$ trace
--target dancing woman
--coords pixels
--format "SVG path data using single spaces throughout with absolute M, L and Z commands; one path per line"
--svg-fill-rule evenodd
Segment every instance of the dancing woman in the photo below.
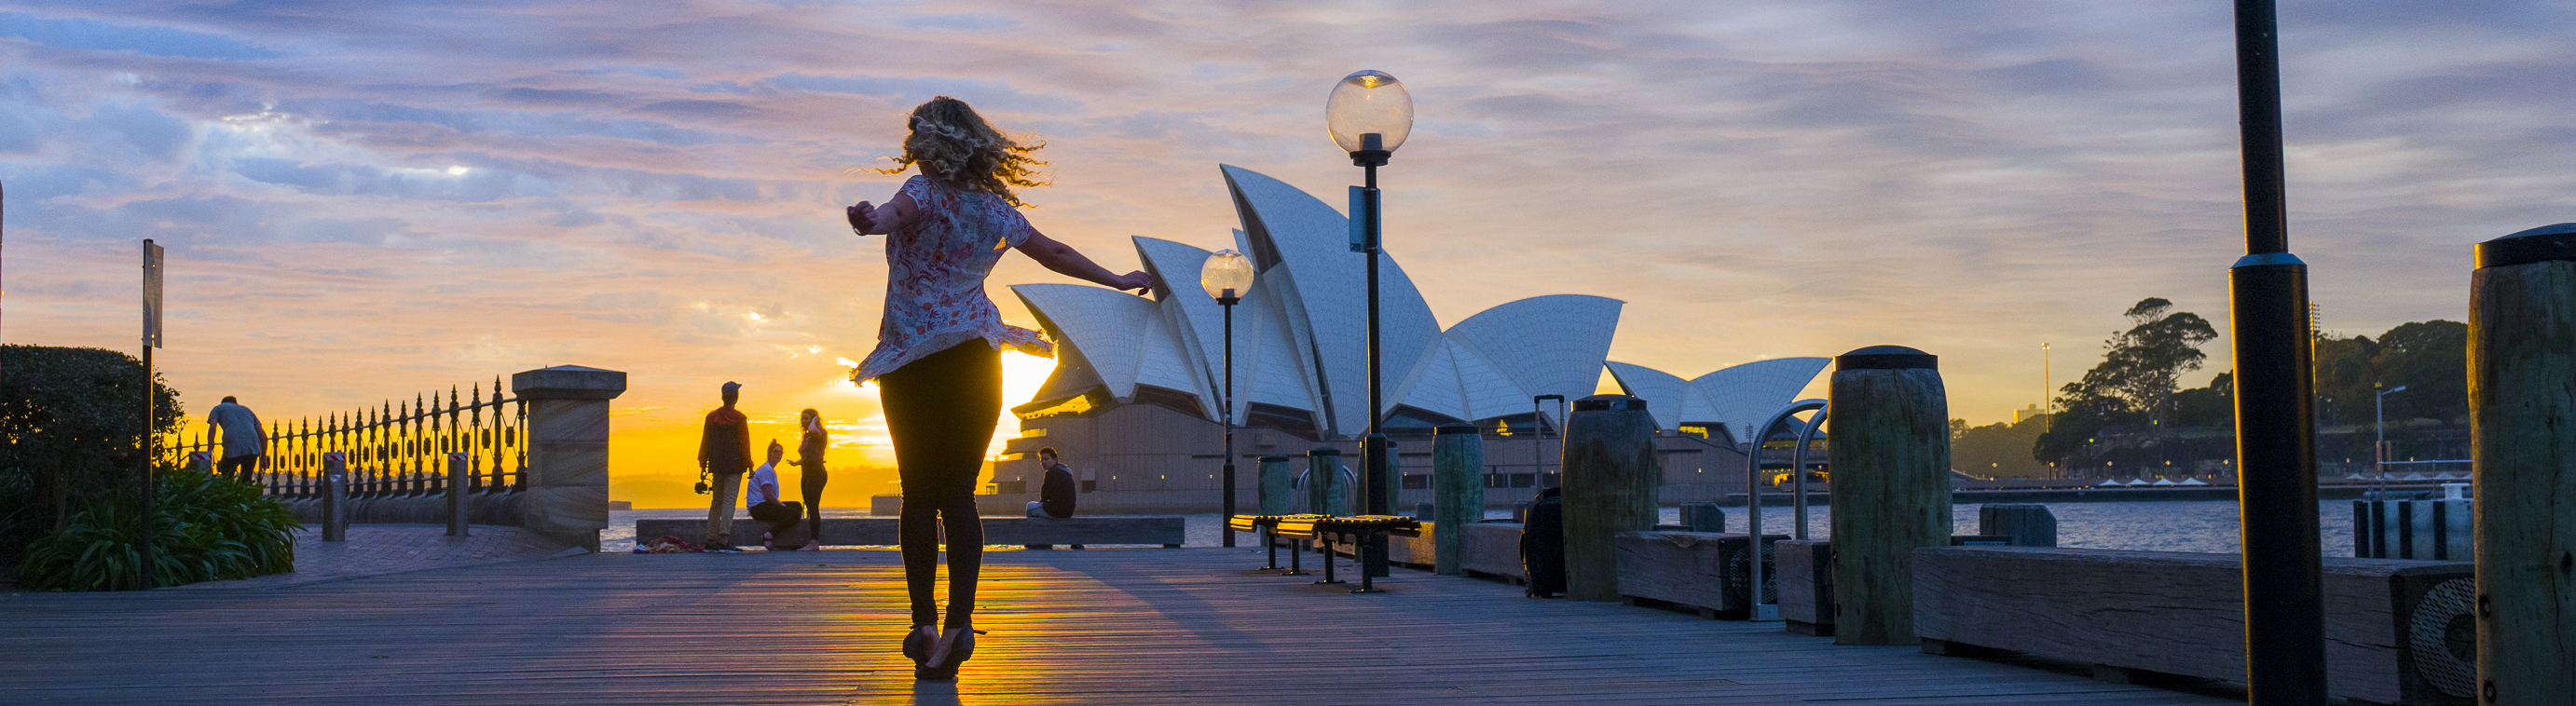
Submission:
M 903 153 L 887 174 L 919 169 L 883 207 L 863 202 L 847 208 L 849 222 L 858 235 L 891 234 L 885 249 L 889 268 L 878 347 L 853 372 L 853 382 L 877 381 L 897 459 L 903 503 L 898 529 L 914 627 L 903 640 L 904 653 L 916 661 L 916 679 L 951 679 L 973 650 L 972 613 L 984 539 L 972 493 L 1001 407 L 999 352 L 1004 348 L 1051 356 L 1052 346 L 1033 331 L 1005 325 L 984 290 L 984 280 L 1006 249 L 1017 249 L 1054 272 L 1118 289 L 1146 289 L 1151 281 L 1143 271 L 1114 275 L 1078 252 L 1037 232 L 1015 208 L 1023 205 L 1011 188 L 1042 186 L 1030 168 L 1043 165 L 1029 156 L 1039 145 L 1020 145 L 997 131 L 964 102 L 941 95 L 913 110 Z M 940 528 L 945 525 L 950 594 L 944 623 L 933 596 Z

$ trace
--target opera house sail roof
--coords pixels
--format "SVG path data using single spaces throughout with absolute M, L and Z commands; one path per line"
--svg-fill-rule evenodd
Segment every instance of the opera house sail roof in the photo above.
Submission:
M 1236 308 L 1234 418 L 1325 439 L 1357 437 L 1367 430 L 1365 257 L 1348 249 L 1349 220 L 1339 211 L 1296 187 L 1239 167 L 1221 166 L 1243 227 L 1233 232 L 1234 247 L 1249 256 L 1260 275 Z M 1380 309 L 1388 420 L 1390 428 L 1498 418 L 1532 411 L 1532 397 L 1549 393 L 1576 399 L 1594 392 L 1624 303 L 1587 294 L 1538 296 L 1497 305 L 1443 330 L 1401 265 L 1388 253 L 1381 262 Z M 1082 284 L 1023 284 L 1010 287 L 1059 346 L 1058 369 L 1031 401 L 1014 409 L 1024 419 L 1129 404 L 1156 404 L 1216 420 L 1224 388 L 1223 311 L 1196 286 L 1207 248 L 1139 236 L 1133 241 L 1154 283 L 1149 298 Z M 1682 402 L 1660 407 L 1681 412 L 1659 425 L 1762 415 L 1781 405 L 1821 369 L 1821 358 L 1763 361 L 1688 381 L 1634 366 L 1609 365 L 1634 395 Z M 1627 383 L 1652 378 L 1650 390 Z

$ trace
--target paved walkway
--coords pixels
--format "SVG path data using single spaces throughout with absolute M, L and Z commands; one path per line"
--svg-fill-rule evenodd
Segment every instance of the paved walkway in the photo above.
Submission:
M 167 590 L 269 589 L 428 569 L 450 568 L 537 559 L 585 552 L 521 527 L 473 525 L 465 538 L 448 537 L 445 525 L 419 524 L 352 524 L 344 542 L 323 542 L 319 525 L 306 525 L 306 531 L 296 534 L 295 572 L 239 580 L 199 582 Z
M 1913 647 L 1841 647 L 1767 623 L 1725 621 L 1613 604 L 1524 599 L 1514 586 L 1398 568 L 1372 596 L 1253 570 L 1261 556 L 1246 550 L 1191 548 L 988 553 L 977 626 L 990 631 L 957 683 L 916 684 L 896 645 L 907 624 L 900 558 L 894 551 L 656 555 L 602 554 L 409 572 L 262 590 L 0 595 L 0 704 L 368 704 L 1121 704 L 1806 704 L 1827 701 L 1916 706 L 2130 706 L 2223 704 L 2227 699 L 2090 679 L 1989 661 L 1927 655 Z

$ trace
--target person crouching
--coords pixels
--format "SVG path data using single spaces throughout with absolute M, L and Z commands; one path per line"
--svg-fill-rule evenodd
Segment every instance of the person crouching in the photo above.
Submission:
M 766 462 L 752 471 L 745 498 L 748 511 L 752 519 L 772 524 L 771 530 L 763 534 L 762 541 L 764 548 L 775 549 L 775 537 L 795 527 L 803 519 L 803 505 L 794 501 L 782 501 L 775 468 L 783 460 L 785 449 L 781 443 L 773 439 L 767 447 Z

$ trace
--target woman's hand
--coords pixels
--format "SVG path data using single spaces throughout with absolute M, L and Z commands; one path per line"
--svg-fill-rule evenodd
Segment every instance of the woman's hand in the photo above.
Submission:
M 1131 289 L 1138 290 L 1140 295 L 1144 294 L 1145 290 L 1149 290 L 1152 284 L 1150 276 L 1142 271 L 1131 271 L 1131 272 L 1118 277 L 1115 288 L 1122 290 L 1127 290 Z
M 855 233 L 863 236 L 869 234 L 875 225 L 877 209 L 869 202 L 864 201 L 846 208 L 848 220 Z

